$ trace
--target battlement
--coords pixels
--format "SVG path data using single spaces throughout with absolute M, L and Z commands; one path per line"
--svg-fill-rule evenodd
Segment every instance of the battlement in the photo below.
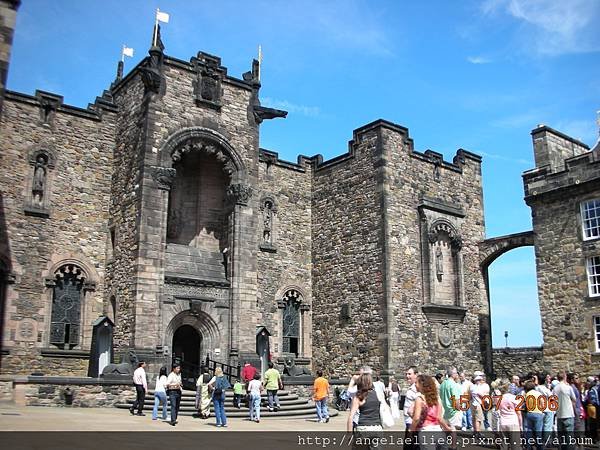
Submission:
M 411 157 L 429 164 L 462 174 L 462 169 L 467 159 L 481 164 L 483 157 L 462 148 L 457 150 L 452 162 L 445 161 L 441 153 L 429 149 L 424 152 L 414 151 L 414 140 L 410 137 L 408 128 L 383 119 L 379 119 L 353 130 L 353 138 L 348 143 L 348 151 L 325 161 L 321 153 L 312 156 L 298 155 L 296 163 L 280 160 L 277 152 L 260 148 L 260 161 L 299 171 L 304 171 L 304 167 L 308 164 L 316 171 L 335 167 L 351 160 L 355 157 L 357 147 L 369 134 L 374 132 L 378 133 L 378 139 L 381 140 L 381 130 L 387 130 L 402 135 L 402 144 Z
M 45 122 L 50 115 L 57 113 L 63 113 L 72 115 L 87 119 L 98 121 L 102 120 L 102 113 L 107 112 L 113 113 L 117 112 L 117 107 L 113 102 L 112 96 L 109 91 L 104 91 L 103 95 L 96 98 L 95 102 L 89 104 L 87 108 L 80 108 L 72 105 L 64 104 L 64 97 L 57 94 L 39 90 L 36 90 L 34 96 L 14 91 L 6 91 L 5 98 L 8 101 L 12 101 L 30 105 L 40 108 L 40 114 L 41 120 Z

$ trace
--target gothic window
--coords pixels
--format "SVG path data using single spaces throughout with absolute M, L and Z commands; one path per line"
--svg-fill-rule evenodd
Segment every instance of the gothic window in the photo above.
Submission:
M 300 332 L 301 328 L 300 319 L 300 311 L 301 297 L 297 290 L 288 290 L 284 296 L 283 300 L 284 304 L 283 315 L 283 342 L 282 349 L 284 353 L 291 353 L 297 356 L 300 354 Z
M 595 239 L 600 237 L 600 198 L 581 203 L 581 210 L 583 233 L 583 239 L 586 240 Z
M 50 340 L 50 344 L 54 345 L 62 349 L 70 349 L 79 344 L 83 291 L 85 280 L 85 275 L 81 268 L 73 264 L 68 264 L 59 268 L 55 274 L 53 282 L 52 307 L 51 317 Z

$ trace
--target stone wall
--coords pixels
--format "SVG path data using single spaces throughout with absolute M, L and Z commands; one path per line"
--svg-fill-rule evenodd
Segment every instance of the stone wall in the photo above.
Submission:
M 14 403 L 14 396 L 13 381 L 8 381 L 0 380 L 0 403 Z
M 385 163 L 383 188 L 386 198 L 386 275 L 388 303 L 390 372 L 402 374 L 409 365 L 416 365 L 424 373 L 434 373 L 452 365 L 471 370 L 482 370 L 489 366 L 489 310 L 479 263 L 479 243 L 484 237 L 483 201 L 480 157 L 460 149 L 451 163 L 444 161 L 441 154 L 429 151 L 422 154 L 415 151 L 407 129 L 386 123 L 382 128 L 381 137 Z M 436 274 L 435 247 L 440 242 L 453 248 L 444 247 L 442 267 L 443 274 Z M 447 290 L 439 280 L 452 276 L 453 290 Z
M 8 237 L 0 242 L 0 257 L 9 269 L 13 283 L 8 285 L 5 311 L 3 343 L 9 354 L 3 357 L 2 373 L 25 373 L 52 370 L 56 374 L 79 372 L 83 376 L 87 367 L 78 359 L 65 359 L 59 364 L 54 364 L 42 354 L 42 349 L 50 347 L 49 338 L 53 283 L 57 270 L 67 264 L 74 264 L 82 270 L 84 279 L 80 334 L 75 351 L 88 350 L 91 342 L 91 323 L 103 312 L 104 264 L 108 231 L 107 227 L 113 147 L 114 107 L 110 102 L 96 102 L 93 108 L 85 110 L 62 104 L 62 97 L 38 91 L 35 97 L 7 91 L 0 126 L 3 154 L 0 164 L 0 185 L 2 189 L 2 234 Z M 34 185 L 36 170 L 41 173 L 43 195 L 36 197 Z
M 48 406 L 61 407 L 65 406 L 82 407 L 112 407 L 120 403 L 125 403 L 135 397 L 135 388 L 129 382 L 123 383 L 109 382 L 101 379 L 85 378 L 45 377 L 13 377 L 11 380 L 3 379 L 0 383 L 1 390 L 3 398 L 20 406 Z M 66 395 L 72 394 L 72 405 L 66 405 Z
M 545 370 L 542 347 L 532 347 L 493 349 L 493 365 L 495 377 L 505 378 L 509 379 L 514 375 L 523 376 L 530 372 L 542 372 Z
M 600 314 L 600 307 L 596 298 L 590 297 L 586 269 L 586 259 L 600 254 L 597 239 L 584 240 L 582 231 L 581 202 L 592 199 L 600 199 L 600 180 L 597 157 L 592 151 L 561 161 L 565 170 L 553 171 L 551 167 L 538 167 L 523 174 L 527 204 L 531 207 L 536 250 L 537 283 L 544 343 L 543 352 L 547 368 L 553 372 L 563 369 L 580 372 L 585 375 L 596 374 L 600 355 L 596 349 L 593 317 Z M 537 139 L 551 139 L 566 146 L 571 143 L 559 133 L 546 128 L 543 138 L 534 130 L 534 146 L 547 145 Z
M 311 193 L 312 169 L 310 164 L 303 161 L 301 165 L 286 163 L 277 160 L 276 154 L 262 152 L 259 170 L 259 182 L 260 190 L 256 195 L 260 200 L 257 233 L 260 250 L 257 255 L 258 279 L 257 304 L 261 313 L 261 321 L 271 333 L 271 351 L 275 357 L 282 354 L 282 313 L 284 305 L 282 299 L 289 290 L 300 292 L 302 305 L 301 314 L 301 339 L 299 356 L 310 358 L 312 354 L 312 337 L 313 333 L 311 304 L 312 300 L 311 270 L 312 266 L 311 253 Z M 273 200 L 275 211 L 272 219 L 270 244 L 264 242 L 264 203 Z
M 385 296 L 382 282 L 384 274 L 383 221 L 380 164 L 381 155 L 377 150 L 377 133 L 373 129 L 363 132 L 355 132 L 355 139 L 350 145 L 350 154 L 344 155 L 319 166 L 315 172 L 313 180 L 312 211 L 313 301 L 313 366 L 324 370 L 325 375 L 348 376 L 359 366 L 366 364 L 382 370 L 386 361 L 387 336 L 386 331 Z
M 429 151 L 423 154 L 414 151 L 406 128 L 383 121 L 378 121 L 355 130 L 349 153 L 316 167 L 313 184 L 313 320 L 315 324 L 314 348 L 316 359 L 323 360 L 328 371 L 339 376 L 348 375 L 360 365 L 368 364 L 385 374 L 401 373 L 412 363 L 431 373 L 458 362 L 469 370 L 486 368 L 490 365 L 489 332 L 489 314 L 479 263 L 478 243 L 484 236 L 480 156 L 460 150 L 452 163 L 443 162 L 442 155 Z M 435 263 L 431 245 L 432 239 L 443 242 L 444 275 L 434 276 Z M 434 287 L 434 280 L 446 280 Z
M 135 278 L 137 267 L 140 200 L 139 188 L 141 174 L 139 153 L 143 134 L 143 114 L 142 101 L 144 90 L 139 74 L 133 74 L 114 89 L 114 100 L 119 110 L 115 126 L 114 167 L 112 174 L 108 228 L 111 234 L 111 240 L 108 245 L 105 303 L 107 310 L 113 298 L 116 307 L 113 343 L 116 351 L 133 346 L 136 310 L 135 300 L 136 290 Z

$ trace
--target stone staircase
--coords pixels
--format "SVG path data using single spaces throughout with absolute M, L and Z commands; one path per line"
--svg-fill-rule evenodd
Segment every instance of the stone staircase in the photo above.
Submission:
M 267 395 L 262 395 L 261 410 L 261 419 L 266 418 L 288 417 L 301 418 L 316 418 L 316 412 L 314 404 L 311 400 L 303 399 L 288 391 L 284 390 L 278 392 L 281 409 L 277 412 L 269 412 L 267 406 Z M 179 415 L 190 416 L 197 414 L 195 407 L 195 392 L 184 390 L 182 394 Z M 228 418 L 248 418 L 248 410 L 244 405 L 239 409 L 233 407 L 233 395 L 232 391 L 226 391 L 225 411 Z M 143 409 L 147 413 L 151 413 L 154 405 L 154 392 L 150 390 L 146 396 Z M 134 399 L 132 399 L 126 403 L 122 403 L 115 405 L 118 409 L 129 409 L 133 403 Z M 330 418 L 338 415 L 338 411 L 331 405 L 329 411 Z M 211 417 L 214 417 L 214 411 L 211 403 Z M 162 413 L 162 406 L 159 406 L 159 418 Z

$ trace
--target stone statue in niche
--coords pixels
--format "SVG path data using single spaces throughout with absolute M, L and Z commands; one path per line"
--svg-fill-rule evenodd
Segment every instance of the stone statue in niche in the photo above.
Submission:
M 47 168 L 46 169 L 47 162 L 43 155 L 38 155 L 35 162 L 34 169 L 32 187 L 32 193 L 33 203 L 37 206 L 42 206 L 43 204 L 44 191 L 46 182 Z
M 272 229 L 273 211 L 273 203 L 267 200 L 264 205 L 263 214 L 264 231 L 263 234 L 263 243 L 268 245 L 272 245 L 272 232 L 271 234 Z
M 443 254 L 440 245 L 436 246 L 435 258 L 436 274 L 439 281 L 442 279 L 444 271 L 443 266 Z

